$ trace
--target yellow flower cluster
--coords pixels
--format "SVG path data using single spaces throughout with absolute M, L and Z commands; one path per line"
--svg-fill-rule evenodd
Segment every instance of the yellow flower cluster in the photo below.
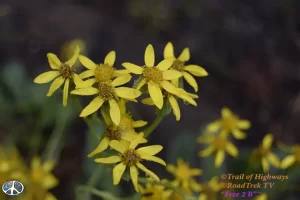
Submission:
M 34 157 L 31 162 L 31 166 L 27 166 L 23 163 L 25 163 L 15 148 L 9 147 L 8 148 L 0 147 L 0 182 L 3 183 L 9 180 L 19 180 L 23 184 L 25 189 L 22 194 L 18 198 L 25 200 L 56 200 L 56 198 L 48 191 L 58 185 L 58 180 L 53 176 L 51 172 L 56 164 L 52 161 L 47 161 L 42 163 L 39 157 Z M 5 193 L 0 194 L 0 199 L 4 199 L 5 197 L 1 195 Z

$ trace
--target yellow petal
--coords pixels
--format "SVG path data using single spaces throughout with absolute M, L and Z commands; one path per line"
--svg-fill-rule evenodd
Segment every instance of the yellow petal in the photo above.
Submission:
M 223 119 L 226 118 L 230 118 L 232 115 L 232 113 L 229 108 L 225 107 L 223 109 L 222 107 L 221 114 Z
M 235 130 L 232 130 L 232 133 L 235 138 L 239 140 L 244 139 L 247 137 L 246 133 L 244 133 L 244 132 L 237 129 L 233 129 Z
M 143 104 L 144 104 L 152 106 L 154 105 L 153 100 L 150 98 L 146 98 L 141 101 Z
M 47 83 L 51 81 L 56 78 L 56 77 L 60 75 L 61 74 L 57 71 L 47 71 L 49 72 L 45 72 L 36 77 L 34 80 L 35 83 L 40 84 Z
M 185 62 L 190 60 L 190 53 L 189 48 L 184 48 L 182 52 L 178 58 L 178 60 Z
M 227 143 L 225 148 L 228 153 L 232 156 L 236 158 L 238 155 L 238 149 L 230 142 Z
M 92 78 L 85 81 L 82 81 L 82 82 L 76 85 L 76 89 L 83 88 L 93 87 L 92 86 L 93 84 L 97 82 L 96 78 Z
M 263 139 L 262 144 L 264 149 L 270 149 L 272 145 L 273 141 L 273 135 L 271 134 L 267 134 Z
M 46 161 L 43 165 L 43 167 L 42 167 L 45 172 L 50 172 L 54 169 L 55 165 L 55 161 L 51 160 Z
M 198 176 L 202 174 L 204 172 L 200 169 L 194 168 L 190 170 L 190 174 L 193 176 Z
M 190 86 L 192 86 L 196 93 L 198 90 L 198 85 L 196 81 L 193 76 L 186 72 L 182 72 L 184 78 Z
M 248 129 L 251 127 L 251 123 L 247 120 L 239 120 L 237 125 L 239 129 L 243 130 Z
M 106 125 L 109 126 L 113 125 L 113 122 L 112 122 L 110 117 L 107 113 L 102 107 L 101 110 L 101 114 L 103 118 Z
M 52 96 L 53 93 L 62 86 L 65 80 L 66 79 L 61 76 L 60 76 L 54 80 L 51 85 L 47 94 L 47 96 Z
M 133 127 L 135 128 L 139 128 L 144 126 L 148 124 L 148 122 L 146 121 L 140 120 L 136 120 L 138 121 L 133 121 Z
M 121 114 L 126 114 L 127 113 L 126 110 L 126 103 L 124 99 L 120 99 L 118 102 L 118 103 L 120 110 Z
M 112 99 L 108 101 L 110 102 L 109 103 L 110 109 L 109 107 L 110 116 L 113 122 L 117 125 L 121 124 L 120 123 L 121 116 L 120 114 L 120 110 L 118 105 L 116 101 Z
M 66 79 L 64 86 L 63 93 L 63 106 L 67 106 L 68 97 L 69 91 L 69 85 L 70 79 Z
M 113 168 L 113 184 L 115 185 L 119 184 L 119 183 L 124 172 L 126 168 L 126 167 L 127 166 L 122 163 L 119 164 Z
M 123 62 L 125 63 L 122 63 L 123 68 L 124 67 L 132 73 L 137 74 L 142 74 L 143 72 L 143 68 L 139 66 L 128 62 Z
M 160 84 L 163 88 L 164 89 L 168 92 L 172 94 L 178 94 L 178 90 L 174 85 L 167 81 L 162 81 Z
M 225 153 L 224 150 L 218 150 L 216 154 L 215 161 L 215 167 L 218 168 L 222 165 L 223 162 L 225 157 Z
M 130 166 L 130 176 L 133 184 L 136 191 L 139 192 L 138 181 L 138 171 L 136 167 L 134 166 Z
M 208 198 L 206 194 L 204 193 L 200 193 L 200 196 L 199 194 L 198 200 L 208 200 Z
M 115 92 L 117 95 L 118 96 L 125 99 L 134 99 L 138 97 L 142 94 L 139 90 L 133 88 L 125 87 L 117 87 L 119 88 L 115 88 Z
M 86 88 L 79 88 L 75 90 L 71 91 L 71 94 L 85 96 L 94 95 L 98 93 L 100 91 L 96 88 L 92 87 L 88 87 Z
M 110 51 L 106 56 L 104 60 L 104 64 L 108 64 L 109 66 L 113 66 L 115 62 L 116 58 L 116 52 L 114 51 Z
M 117 86 L 123 85 L 127 83 L 131 80 L 132 77 L 129 73 L 128 75 L 120 76 L 116 78 L 112 81 L 112 85 L 116 87 Z
M 72 66 L 75 64 L 79 55 L 80 50 L 78 45 L 77 45 L 74 51 L 73 56 L 70 58 L 71 59 L 64 63 L 67 65 L 71 67 Z
M 79 74 L 80 78 L 84 79 L 95 75 L 95 70 L 94 69 L 91 69 L 87 70 Z
M 146 48 L 145 52 L 144 59 L 146 66 L 151 67 L 153 67 L 154 66 L 155 58 L 154 50 L 152 45 L 150 43 Z
M 142 79 L 138 84 L 136 88 L 136 89 L 140 90 L 139 89 L 145 85 L 148 81 L 146 79 Z
M 179 94 L 175 94 L 176 96 L 182 99 L 192 105 L 197 106 L 197 104 L 195 100 L 191 97 L 189 95 L 185 95 L 180 93 Z
M 139 164 L 138 162 L 137 167 L 143 171 L 152 178 L 157 181 L 159 181 L 160 180 L 158 176 L 151 171 L 146 168 L 145 166 L 140 163 Z
M 289 168 L 291 166 L 296 162 L 296 157 L 293 155 L 288 155 L 290 156 L 286 156 L 282 161 L 280 167 L 283 169 Z
M 269 164 L 266 158 L 262 158 L 261 163 L 262 161 L 262 165 L 263 171 L 265 173 L 269 171 Z
M 52 69 L 59 69 L 61 66 L 62 65 L 61 62 L 56 55 L 52 53 L 48 53 L 47 56 L 49 64 Z
M 95 159 L 95 162 L 99 163 L 110 164 L 116 163 L 121 161 L 121 158 L 118 156 L 111 156 L 109 157 L 103 158 L 99 158 Z
M 172 80 L 180 78 L 183 74 L 181 72 L 174 70 L 167 70 L 163 72 L 163 79 L 166 80 Z
M 76 87 L 77 87 L 84 84 L 84 82 L 80 77 L 78 74 L 73 73 L 72 76 L 73 81 Z
M 40 181 L 42 181 L 41 184 L 42 182 L 42 187 L 46 189 L 51 189 L 58 185 L 58 180 L 52 175 L 50 174 L 42 177 L 44 178 Z
M 159 86 L 154 83 L 150 82 L 148 84 L 148 89 L 150 96 L 153 101 L 154 104 L 160 109 L 162 109 L 163 105 L 163 99 L 162 92 Z
M 172 60 L 166 59 L 164 60 L 162 60 L 156 67 L 161 71 L 163 71 L 168 70 L 171 66 L 173 62 Z
M 276 156 L 277 155 L 271 152 L 270 151 L 267 155 L 267 159 L 274 167 L 279 168 L 280 166 L 280 161 L 278 157 Z
M 125 148 L 120 142 L 116 140 L 112 140 L 111 142 L 110 140 L 109 146 L 115 150 L 121 153 L 124 153 L 126 149 Z
M 136 152 L 140 154 L 143 154 L 154 155 L 160 152 L 163 148 L 161 145 L 153 145 L 149 146 L 143 147 L 137 149 Z
M 108 148 L 109 144 L 109 139 L 106 137 L 104 137 L 100 142 L 99 144 L 94 151 L 92 151 L 89 155 L 88 153 L 88 157 L 90 157 L 94 156 L 94 155 L 102 152 Z
M 200 151 L 199 155 L 202 157 L 207 157 L 212 154 L 213 151 L 215 150 L 213 146 L 210 146 L 205 149 L 201 151 Z
M 45 199 L 43 200 L 57 200 L 57 198 L 55 196 L 48 192 L 45 196 Z
M 174 58 L 175 57 L 174 54 L 174 48 L 172 43 L 170 42 L 168 42 L 164 49 L 164 56 L 165 60 L 167 58 Z
M 80 115 L 80 117 L 85 117 L 97 111 L 102 105 L 104 101 L 104 100 L 99 97 L 97 97 L 93 99 L 83 110 Z
M 203 68 L 197 65 L 188 65 L 183 68 L 186 72 L 187 71 L 195 76 L 202 77 L 203 77 L 208 75 L 207 71 Z
M 165 160 L 164 162 L 162 159 L 155 156 L 145 154 L 141 154 L 141 158 L 145 160 L 156 162 L 164 166 L 166 166 Z
M 40 158 L 35 156 L 35 158 L 34 156 L 32 160 L 31 161 L 31 169 L 39 169 L 41 165 L 41 159 Z
M 114 70 L 113 75 L 113 77 L 116 77 L 125 75 L 130 73 L 130 71 L 126 69 L 122 69 L 124 70 Z
M 180 109 L 177 101 L 173 96 L 169 95 L 168 98 L 170 104 L 172 108 L 173 113 L 176 119 L 176 121 L 179 121 L 180 120 L 181 112 L 180 114 Z
M 79 60 L 82 65 L 88 69 L 90 69 L 87 71 L 92 71 L 94 72 L 95 67 L 96 69 L 96 64 L 91 60 L 85 56 L 81 55 L 79 55 Z M 81 78 L 85 78 L 87 77 L 83 77 Z
M 137 137 L 130 143 L 129 148 L 131 149 L 135 149 L 137 145 L 141 143 L 141 141 L 143 138 L 144 134 L 143 133 L 139 133 Z
M 221 125 L 222 125 L 220 120 L 218 120 L 216 121 L 211 123 L 207 125 L 206 130 L 206 131 L 214 133 L 215 132 L 219 131 L 221 127 Z

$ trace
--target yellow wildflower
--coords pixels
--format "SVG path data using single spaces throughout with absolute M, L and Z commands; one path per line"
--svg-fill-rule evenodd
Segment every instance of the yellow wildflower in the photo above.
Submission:
M 198 198 L 198 200 L 206 200 L 208 199 L 213 200 L 217 200 L 218 194 L 219 196 L 219 191 L 221 190 L 220 183 L 218 181 L 218 177 L 214 177 L 207 183 L 203 183 L 199 185 L 201 185 L 200 194 Z
M 116 59 L 116 52 L 114 51 L 110 51 L 106 56 L 103 63 L 99 64 L 95 64 L 93 61 L 86 57 L 82 55 L 79 55 L 79 59 L 82 65 L 88 69 L 79 75 L 82 79 L 90 77 L 94 77 L 86 81 L 86 84 L 84 84 L 84 87 L 93 85 L 96 82 L 105 82 L 110 81 L 117 77 L 126 76 L 123 78 L 128 79 L 128 83 L 130 81 L 131 77 L 130 73 L 127 69 L 121 70 L 117 70 L 113 67 Z
M 153 145 L 139 148 L 135 149 L 140 142 L 143 137 L 143 134 L 139 134 L 137 138 L 132 141 L 128 147 L 123 146 L 120 142 L 115 140 L 110 142 L 110 146 L 117 151 L 122 154 L 119 156 L 112 156 L 105 158 L 99 158 L 95 159 L 95 162 L 100 163 L 110 164 L 115 163 L 119 163 L 113 169 L 113 184 L 115 185 L 119 184 L 122 176 L 127 166 L 130 168 L 130 176 L 133 184 L 136 191 L 139 192 L 138 183 L 138 172 L 137 167 L 143 171 L 156 181 L 160 181 L 159 180 L 158 176 L 151 171 L 146 168 L 141 162 L 143 160 L 153 161 L 166 166 L 166 163 L 161 159 L 153 155 L 155 155 L 161 151 L 163 147 L 160 145 Z
M 258 148 L 254 150 L 254 153 L 255 157 L 261 159 L 261 162 L 263 170 L 265 173 L 269 171 L 269 164 L 273 165 L 274 167 L 279 168 L 280 166 L 280 161 L 276 154 L 275 154 L 271 151 L 273 140 L 274 139 L 272 134 L 269 133 L 263 138 L 262 143 Z
M 146 122 L 141 120 L 137 121 L 133 121 L 133 120 L 130 115 L 126 113 L 126 108 L 125 101 L 121 99 L 118 103 L 118 104 L 120 108 L 121 118 L 120 123 L 119 125 L 115 125 L 107 114 L 102 108 L 101 112 L 103 117 L 106 125 L 106 128 L 104 133 L 104 137 L 100 142 L 96 149 L 87 156 L 90 157 L 94 156 L 94 155 L 102 152 L 108 148 L 110 141 L 115 140 L 119 141 L 125 146 L 129 145 L 129 141 L 130 142 L 138 135 L 135 131 L 134 128 L 142 127 L 146 125 L 148 123 Z M 142 138 L 141 143 L 143 143 L 147 142 L 146 138 Z
M 26 183 L 26 189 L 23 191 L 26 191 L 25 196 L 28 197 L 23 199 L 29 199 L 33 200 L 35 199 L 56 200 L 56 198 L 49 192 L 48 191 L 52 189 L 58 185 L 58 181 L 51 173 L 55 165 L 55 161 L 46 161 L 45 163 L 41 163 L 41 161 L 39 157 L 34 157 L 31 162 L 30 176 Z
M 262 193 L 264 194 L 261 194 L 255 197 L 255 200 L 267 200 L 268 198 L 266 193 Z
M 142 79 L 137 86 L 137 89 L 140 89 L 143 85 L 148 84 L 148 91 L 152 100 L 156 106 L 160 109 L 163 107 L 163 97 L 161 87 L 167 91 L 171 93 L 176 93 L 176 87 L 167 81 L 176 79 L 182 76 L 181 73 L 175 70 L 169 70 L 172 64 L 171 60 L 166 59 L 162 61 L 154 68 L 155 60 L 155 55 L 153 47 L 150 43 L 146 48 L 144 58 L 145 64 L 146 65 L 142 67 L 128 62 L 122 63 L 123 67 L 124 67 L 134 74 L 138 74 L 142 75 Z
M 108 102 L 110 108 L 109 110 L 112 121 L 117 125 L 119 125 L 121 117 L 120 109 L 117 102 L 121 98 L 130 100 L 134 100 L 141 95 L 140 91 L 136 89 L 127 87 L 116 87 L 126 83 L 130 80 L 124 79 L 125 75 L 117 78 L 112 81 L 106 82 L 102 82 L 98 84 L 98 88 L 91 87 L 83 88 L 78 88 L 72 91 L 71 94 L 80 95 L 97 95 L 83 110 L 80 115 L 80 117 L 85 117 L 97 111 L 104 104 L 102 103 Z
M 63 95 L 63 105 L 66 106 L 67 104 L 69 89 L 70 80 L 74 81 L 75 85 L 82 84 L 82 81 L 80 77 L 75 72 L 75 68 L 72 66 L 76 63 L 80 50 L 78 46 L 77 46 L 74 51 L 73 55 L 68 61 L 63 63 L 59 60 L 57 56 L 51 53 L 48 53 L 47 55 L 50 66 L 53 70 L 48 72 L 43 73 L 38 76 L 34 79 L 34 82 L 38 84 L 42 84 L 47 83 L 55 79 L 51 85 L 49 90 L 46 96 L 50 96 L 58 89 L 64 84 Z
M 203 68 L 197 65 L 192 64 L 188 65 L 185 65 L 186 62 L 190 60 L 190 53 L 189 48 L 185 48 L 182 52 L 178 58 L 175 58 L 174 53 L 174 48 L 172 43 L 168 42 L 164 50 L 164 58 L 167 59 L 172 59 L 173 61 L 173 65 L 172 63 L 171 69 L 174 69 L 182 73 L 184 79 L 186 80 L 189 85 L 193 87 L 196 92 L 198 91 L 198 85 L 196 81 L 192 75 L 200 77 L 203 77 L 208 75 L 207 71 Z M 174 82 L 176 83 L 179 79 L 175 79 Z
M 249 121 L 240 119 L 238 116 L 231 112 L 229 108 L 225 107 L 223 108 L 222 109 L 221 114 L 222 118 L 211 123 L 206 127 L 207 132 L 214 132 L 221 131 L 225 134 L 230 134 L 231 132 L 233 136 L 237 139 L 242 139 L 246 138 L 246 134 L 242 131 L 240 130 L 245 130 L 250 128 L 251 125 Z
M 176 88 L 177 90 L 177 92 L 173 94 L 168 92 L 165 90 L 162 91 L 163 95 L 164 98 L 168 98 L 167 99 L 170 104 L 174 115 L 177 121 L 179 121 L 181 117 L 181 114 L 178 102 L 177 103 L 176 97 L 180 98 L 189 103 L 195 106 L 197 106 L 197 104 L 194 99 L 198 98 L 198 95 L 186 92 L 184 89 L 180 88 Z M 146 98 L 142 100 L 142 104 L 143 103 L 147 105 L 154 105 L 154 103 L 152 99 L 150 98 Z
M 296 145 L 292 147 L 292 155 L 289 155 L 284 158 L 281 163 L 281 168 L 284 169 L 285 169 L 297 163 L 300 163 L 300 145 Z
M 218 168 L 221 166 L 224 160 L 225 156 L 225 151 L 235 158 L 238 156 L 238 150 L 234 144 L 229 141 L 227 135 L 226 135 L 222 133 L 219 135 L 213 136 L 209 135 L 201 136 L 197 139 L 199 143 L 203 143 L 210 144 L 210 146 L 200 152 L 199 155 L 203 157 L 206 157 L 210 155 L 214 152 L 216 152 L 215 163 L 215 167 Z
M 202 174 L 202 170 L 200 169 L 194 168 L 190 168 L 188 164 L 189 163 L 185 163 L 181 158 L 177 159 L 177 166 L 171 164 L 167 166 L 167 170 L 175 176 L 175 181 L 171 183 L 178 187 L 182 188 L 183 191 L 187 194 L 191 194 L 194 192 L 196 192 L 200 190 L 199 185 L 196 181 L 194 177 L 194 176 L 198 176 Z
M 165 186 L 152 183 L 147 183 L 144 189 L 142 186 L 139 186 L 140 192 L 142 195 L 141 200 L 169 200 L 171 195 L 173 191 L 169 189 L 166 189 Z M 163 179 L 162 181 L 164 181 Z

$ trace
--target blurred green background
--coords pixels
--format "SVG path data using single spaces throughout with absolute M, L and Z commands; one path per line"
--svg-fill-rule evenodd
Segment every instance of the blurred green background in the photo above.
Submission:
M 58 148 L 46 151 L 60 162 L 53 172 L 60 179 L 60 184 L 53 191 L 56 197 L 63 200 L 75 199 L 74 185 L 86 183 L 96 165 L 86 156 L 95 146 L 90 140 L 87 127 L 83 120 L 78 117 L 78 111 L 71 105 L 63 109 L 59 92 L 50 98 L 46 97 L 49 85 L 37 85 L 32 82 L 35 76 L 49 69 L 45 53 L 52 52 L 66 58 L 68 56 L 63 47 L 64 43 L 77 39 L 84 41 L 86 55 L 93 60 L 100 63 L 108 52 L 114 49 L 117 53 L 116 67 L 120 67 L 121 63 L 125 61 L 143 64 L 144 48 L 150 43 L 154 46 L 157 60 L 162 59 L 162 52 L 165 44 L 170 40 L 174 45 L 177 56 L 184 47 L 189 47 L 191 52 L 191 62 L 203 66 L 209 73 L 208 77 L 197 79 L 199 86 L 198 108 L 181 104 L 182 118 L 177 124 L 173 115 L 168 116 L 150 137 L 149 143 L 163 145 L 164 149 L 161 155 L 168 163 L 175 163 L 178 156 L 182 157 L 194 167 L 199 167 L 205 171 L 200 180 L 209 179 L 213 173 L 210 159 L 199 159 L 198 151 L 204 148 L 194 142 L 196 138 L 207 124 L 219 118 L 221 107 L 228 106 L 242 118 L 252 121 L 252 127 L 247 131 L 248 139 L 235 143 L 240 150 L 241 157 L 259 144 L 266 133 L 271 132 L 277 141 L 281 141 L 289 145 L 300 143 L 300 98 L 299 94 L 300 82 L 300 18 L 299 14 L 300 2 L 293 0 L 254 0 L 250 1 L 228 0 L 188 0 L 184 1 L 172 0 L 112 0 L 108 1 L 100 0 L 33 0 L 27 1 L 13 0 L 5 1 L 1 0 L 0 5 L 0 133 L 1 143 L 17 142 L 22 155 L 26 158 L 42 153 L 52 133 L 65 133 L 57 140 Z M 103 167 L 97 188 L 108 190 L 119 196 L 134 193 L 131 185 L 121 184 L 122 188 L 112 187 L 110 171 Z M 237 173 L 244 173 L 243 160 L 235 160 L 226 156 L 226 162 L 220 172 Z M 133 111 L 136 119 L 150 120 L 154 118 L 153 108 L 138 104 Z M 300 195 L 299 191 L 277 191 L 278 196 L 270 200 L 283 198 L 293 200 Z M 290 173 L 290 184 L 295 186 L 300 185 L 299 169 Z M 151 168 L 163 177 L 167 176 L 161 168 L 150 164 Z M 94 123 L 95 132 L 101 132 L 101 127 Z M 192 88 L 186 87 L 187 90 L 192 92 Z M 282 174 L 281 170 L 273 173 Z

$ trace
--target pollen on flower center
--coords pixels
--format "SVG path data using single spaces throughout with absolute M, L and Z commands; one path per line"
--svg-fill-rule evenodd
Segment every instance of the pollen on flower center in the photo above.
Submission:
M 67 65 L 63 63 L 62 64 L 61 66 L 58 70 L 62 77 L 67 79 L 71 79 L 73 74 L 74 74 L 75 70 L 74 68 Z
M 224 149 L 226 145 L 227 141 L 225 139 L 218 137 L 220 138 L 216 138 L 213 144 L 216 149 Z
M 184 62 L 179 60 L 175 60 L 171 66 L 172 69 L 179 71 L 183 71 L 184 63 Z
M 95 70 L 95 77 L 98 82 L 103 82 L 110 81 L 113 77 L 114 68 L 113 67 L 108 65 L 109 64 L 101 64 L 97 66 Z
M 39 170 L 37 170 L 33 172 L 32 175 L 32 179 L 36 181 L 37 181 L 41 180 L 44 176 L 44 175 L 43 171 Z
M 187 178 L 187 175 L 189 175 L 189 167 L 187 165 L 183 165 L 177 168 L 177 173 L 176 171 L 177 176 L 181 179 L 183 179 Z
M 153 81 L 154 83 L 158 83 L 162 81 L 163 81 L 163 73 L 161 71 L 154 67 L 145 67 L 144 70 L 143 74 L 144 78 L 148 80 L 149 82 L 150 80 Z
M 98 87 L 99 93 L 99 95 L 102 99 L 107 100 L 113 99 L 115 96 L 113 87 L 108 83 L 99 83 Z
M 234 116 L 230 117 L 227 117 L 223 119 L 222 124 L 225 129 L 234 129 L 236 126 L 238 119 Z
M 269 151 L 264 148 L 261 146 L 261 147 L 255 150 L 255 154 L 258 158 L 262 158 L 266 156 L 269 152 Z
M 126 114 L 127 115 L 124 115 L 121 119 L 119 126 L 120 131 L 124 131 L 129 130 L 133 128 L 133 121 L 130 115 Z
M 117 128 L 113 127 L 108 127 L 107 129 L 106 127 L 105 134 L 109 139 L 110 140 L 118 140 L 118 142 L 121 138 L 121 134 L 119 130 Z
M 141 160 L 141 158 L 139 154 L 134 150 L 128 150 L 124 152 L 121 157 L 123 163 L 127 166 L 133 166 L 140 162 Z

